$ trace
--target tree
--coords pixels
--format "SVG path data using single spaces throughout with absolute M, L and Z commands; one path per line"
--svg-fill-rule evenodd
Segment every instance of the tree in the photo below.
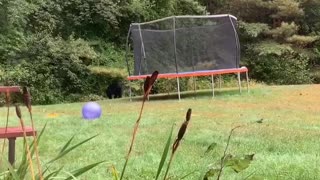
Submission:
M 310 62 L 315 58 L 319 58 L 315 52 L 314 47 L 319 38 L 316 34 L 310 34 L 310 26 L 306 27 L 304 20 L 307 13 L 309 15 L 315 12 L 307 8 L 307 4 L 312 4 L 316 10 L 320 6 L 316 6 L 315 2 L 307 0 L 305 2 L 294 0 L 230 0 L 228 8 L 232 14 L 234 13 L 241 21 L 239 25 L 242 48 L 242 55 L 255 78 L 265 81 L 279 83 L 298 83 L 309 82 L 310 75 L 308 75 Z M 283 75 L 283 73 L 299 74 L 300 71 L 303 78 L 297 79 L 288 75 Z M 265 62 L 269 63 L 268 67 Z M 311 27 L 315 29 L 313 25 Z M 308 31 L 303 29 L 309 29 Z

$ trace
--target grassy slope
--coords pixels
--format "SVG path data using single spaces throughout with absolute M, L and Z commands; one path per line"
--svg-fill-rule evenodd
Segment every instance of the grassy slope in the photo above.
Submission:
M 174 135 L 176 134 L 180 125 L 183 121 L 188 108 L 192 108 L 193 112 L 190 126 L 176 155 L 169 175 L 175 177 L 181 177 L 194 170 L 215 162 L 220 158 L 229 132 L 234 126 L 250 124 L 236 131 L 231 142 L 230 150 L 231 154 L 240 154 L 255 153 L 255 159 L 249 168 L 236 176 L 229 171 L 225 172 L 223 179 L 242 179 L 252 173 L 265 179 L 315 179 L 320 176 L 320 145 L 319 141 L 320 129 L 320 85 L 310 86 L 255 86 L 249 94 L 245 93 L 240 95 L 236 92 L 221 92 L 212 100 L 209 91 L 206 96 L 198 95 L 196 99 L 190 98 L 185 98 L 180 101 L 173 99 L 147 101 L 131 160 L 129 162 L 126 175 L 133 179 L 150 179 L 154 177 L 169 130 L 172 124 L 176 123 Z M 99 136 L 55 164 L 56 168 L 64 165 L 69 170 L 78 168 L 87 164 L 106 159 L 108 162 L 82 176 L 81 179 L 111 179 L 110 167 L 113 163 L 120 172 L 129 144 L 134 122 L 137 117 L 141 102 L 137 101 L 129 102 L 127 98 L 120 100 L 108 100 L 100 102 L 103 110 L 103 116 L 98 120 L 89 122 L 81 119 L 81 108 L 84 103 L 43 106 L 34 106 L 34 118 L 39 129 L 48 121 L 48 127 L 40 146 L 41 161 L 45 162 L 54 157 L 63 145 L 73 134 L 77 134 L 75 141 L 83 139 L 96 134 L 100 134 Z M 205 158 L 201 157 L 206 149 L 213 141 L 218 144 L 214 156 Z M 17 157 L 21 157 L 22 142 L 17 140 Z M 19 122 L 12 114 L 9 125 L 14 125 Z M 196 179 L 200 173 L 196 173 L 185 179 Z M 251 123 L 262 118 L 265 120 L 262 124 Z M 1 109 L 1 117 L 5 117 L 5 109 Z M 48 117 L 51 113 L 56 113 L 57 117 Z M 2 118 L 0 126 L 4 126 L 4 118 Z M 29 120 L 26 111 L 24 119 Z

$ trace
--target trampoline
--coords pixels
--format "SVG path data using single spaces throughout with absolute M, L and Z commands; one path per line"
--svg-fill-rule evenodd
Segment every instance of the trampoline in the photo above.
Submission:
M 173 16 L 148 22 L 140 23 L 132 23 L 129 29 L 127 39 L 127 48 L 126 59 L 129 75 L 127 78 L 130 82 L 134 80 L 144 79 L 156 70 L 159 72 L 158 78 L 173 78 L 177 79 L 177 87 L 178 97 L 180 101 L 180 87 L 179 78 L 206 76 L 211 76 L 212 95 L 214 96 L 214 76 L 226 74 L 237 74 L 238 79 L 238 83 L 240 94 L 242 89 L 240 76 L 241 72 L 246 74 L 247 88 L 247 92 L 249 89 L 248 68 L 244 67 L 239 67 L 240 61 L 240 46 L 236 28 L 237 18 L 228 14 L 223 14 L 219 15 L 197 16 Z M 133 51 L 133 62 L 130 62 L 128 56 L 131 44 Z M 131 98 L 131 86 L 130 88 L 130 100 Z

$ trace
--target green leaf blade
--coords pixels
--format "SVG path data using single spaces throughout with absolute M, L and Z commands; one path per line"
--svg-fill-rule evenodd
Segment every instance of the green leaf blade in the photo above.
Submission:
M 82 141 L 79 143 L 65 150 L 61 153 L 58 154 L 54 159 L 50 160 L 47 164 L 49 164 L 61 158 L 66 155 L 73 150 L 83 144 L 89 141 L 99 135 L 95 135 L 91 137 Z
M 77 177 L 86 172 L 97 166 L 102 163 L 106 161 L 99 161 L 101 162 L 94 163 L 78 169 L 73 171 L 70 176 L 65 179 L 66 180 L 70 180 L 75 178 L 73 177 Z
M 69 146 L 74 138 L 75 136 L 74 134 L 67 142 L 60 151 L 59 154 L 63 153 Z
M 167 157 L 169 150 L 172 138 L 173 130 L 174 125 L 172 125 L 171 130 L 170 130 L 168 138 L 164 148 L 163 152 L 158 168 L 157 172 L 156 177 L 155 179 L 157 180 L 158 179 L 163 167 L 165 161 Z
M 219 173 L 220 169 L 216 168 L 211 168 L 205 173 L 205 177 L 204 175 L 203 180 L 207 180 L 210 178 L 208 177 L 213 177 Z

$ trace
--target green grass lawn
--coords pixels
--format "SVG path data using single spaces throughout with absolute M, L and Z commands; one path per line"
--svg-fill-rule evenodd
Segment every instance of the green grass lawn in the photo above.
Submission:
M 164 146 L 171 126 L 175 124 L 174 135 L 176 135 L 180 125 L 184 120 L 187 109 L 191 107 L 193 111 L 190 124 L 182 142 L 175 156 L 169 172 L 170 179 L 178 179 L 195 170 L 205 170 L 208 165 L 220 161 L 230 130 L 237 125 L 244 125 L 236 130 L 231 140 L 229 151 L 234 155 L 255 154 L 254 159 L 249 168 L 238 174 L 226 169 L 222 179 L 243 179 L 251 175 L 257 179 L 320 179 L 320 85 L 284 86 L 265 86 L 257 85 L 252 87 L 250 93 L 244 92 L 240 94 L 235 90 L 217 90 L 215 98 L 211 98 L 211 91 L 200 91 L 195 98 L 192 93 L 188 96 L 184 95 L 180 102 L 175 97 L 162 99 L 158 97 L 151 97 L 144 110 L 133 151 L 126 173 L 126 179 L 151 179 L 155 176 Z M 101 160 L 107 161 L 103 164 L 81 176 L 80 179 L 112 179 L 110 167 L 113 165 L 121 172 L 129 145 L 134 124 L 137 118 L 141 103 L 138 98 L 131 102 L 127 98 L 119 100 L 110 100 L 100 101 L 103 112 L 101 119 L 93 121 L 86 121 L 81 118 L 81 110 L 83 103 L 53 105 L 47 106 L 34 106 L 33 111 L 38 131 L 47 121 L 48 125 L 39 147 L 42 162 L 46 162 L 54 157 L 69 138 L 75 134 L 75 143 L 99 133 L 99 136 L 85 144 L 64 158 L 57 161 L 52 168 L 65 166 L 66 172 Z M 211 156 L 204 156 L 204 152 L 212 142 L 216 142 L 217 146 Z M 9 122 L 11 126 L 18 125 L 18 121 L 12 108 Z M 22 141 L 17 139 L 17 164 L 21 155 Z M 6 110 L 2 108 L 0 113 L 2 118 L 0 126 L 4 126 Z M 198 179 L 200 172 L 198 171 L 184 179 Z M 24 120 L 30 125 L 27 112 L 23 111 Z M 254 122 L 263 118 L 263 123 L 259 124 Z

